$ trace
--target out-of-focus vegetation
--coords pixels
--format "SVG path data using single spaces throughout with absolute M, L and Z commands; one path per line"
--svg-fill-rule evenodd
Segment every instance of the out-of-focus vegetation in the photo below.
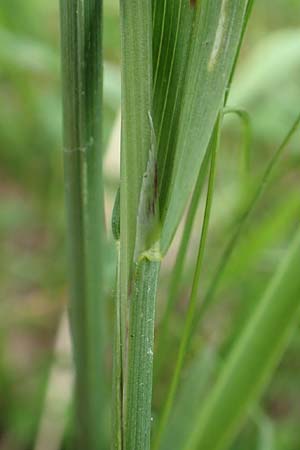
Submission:
M 11 0 L 0 5 L 0 236 L 1 242 L 0 267 L 0 450 L 32 450 L 39 430 L 57 331 L 66 303 L 65 223 L 62 168 L 60 77 L 59 66 L 59 30 L 58 3 L 52 2 Z M 255 6 L 246 37 L 228 106 L 243 107 L 251 115 L 253 134 L 251 153 L 251 171 L 259 175 L 299 111 L 300 99 L 300 4 L 298 0 L 260 0 Z M 287 241 L 299 223 L 300 211 L 299 181 L 300 159 L 299 132 L 289 146 L 272 182 L 255 211 L 222 279 L 214 308 L 209 312 L 193 346 L 193 351 L 198 351 L 200 342 L 205 343 L 211 354 L 205 368 L 214 372 L 217 359 L 222 357 L 267 284 L 285 250 Z M 295 450 L 299 449 L 300 393 L 299 387 L 300 367 L 300 335 L 295 334 L 281 364 L 256 413 L 249 420 L 232 449 Z M 228 116 L 225 121 L 218 167 L 217 188 L 213 210 L 212 223 L 205 263 L 205 281 L 211 275 L 243 199 L 240 183 L 240 150 L 243 137 L 241 125 L 236 118 Z M 118 1 L 107 0 L 105 4 L 104 35 L 105 65 L 105 96 L 104 139 L 107 145 L 118 113 L 120 100 Z M 191 281 L 195 254 L 191 252 L 183 276 L 183 281 L 178 296 L 178 305 L 172 316 L 169 345 L 176 345 L 182 328 L 182 314 Z M 112 199 L 117 186 L 119 153 L 117 145 L 110 145 L 110 153 L 106 156 L 107 210 L 109 224 Z M 154 421 L 173 363 L 173 352 L 165 354 L 164 373 L 154 390 Z M 114 247 L 108 243 L 108 261 L 106 269 L 106 286 L 109 310 L 114 278 Z M 165 292 L 173 262 L 173 251 L 164 266 L 158 320 L 164 305 Z M 197 246 L 200 234 L 195 226 L 194 239 Z M 106 333 L 111 337 L 110 324 Z

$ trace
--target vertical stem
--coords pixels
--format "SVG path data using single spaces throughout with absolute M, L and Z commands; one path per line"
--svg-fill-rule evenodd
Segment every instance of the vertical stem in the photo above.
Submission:
M 152 19 L 151 1 L 146 0 L 120 0 L 121 39 L 122 47 L 122 113 L 121 166 L 120 204 L 121 248 L 121 281 L 122 309 L 124 310 L 129 289 L 128 282 L 129 276 L 132 271 L 134 248 L 136 240 L 136 232 L 138 208 L 142 181 L 148 160 L 151 143 L 151 125 L 149 121 L 149 115 L 152 111 Z M 123 323 L 122 332 L 122 340 L 125 340 L 125 319 Z M 123 310 L 122 317 L 126 315 Z
M 151 152 L 153 140 L 152 119 L 152 76 L 153 72 L 152 61 L 152 2 L 148 0 L 120 0 L 121 39 L 122 45 L 122 124 L 120 210 L 120 309 L 122 360 L 122 387 L 123 391 L 122 418 L 122 437 L 124 450 L 146 450 L 150 448 L 151 403 L 152 385 L 152 354 L 147 354 L 146 343 L 152 353 L 154 326 L 154 318 L 156 283 L 159 263 L 149 261 L 144 256 L 136 265 L 134 262 L 135 252 L 137 237 L 137 230 L 141 231 L 142 225 L 139 215 L 142 185 L 150 156 L 155 157 L 155 152 Z M 154 159 L 152 169 L 157 167 Z
M 75 420 L 76 448 L 80 449 L 99 450 L 103 448 L 102 443 L 103 437 L 102 416 L 104 397 L 103 362 L 103 301 L 102 278 L 103 254 L 103 198 L 101 136 L 102 70 L 102 0 L 60 0 L 61 26 L 64 140 L 64 159 L 66 202 L 68 217 L 68 238 L 70 262 L 70 316 L 75 364 Z
M 160 263 L 143 258 L 136 266 L 134 291 L 131 299 L 130 310 L 130 331 L 128 347 L 128 370 L 127 391 L 126 414 L 125 432 L 126 440 L 126 450 L 150 450 L 151 416 L 152 382 L 155 307 L 156 294 Z

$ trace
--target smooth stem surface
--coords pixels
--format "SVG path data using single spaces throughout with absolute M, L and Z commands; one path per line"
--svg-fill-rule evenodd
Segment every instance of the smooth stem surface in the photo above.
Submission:
M 170 415 L 175 399 L 185 358 L 187 352 L 195 314 L 201 273 L 202 268 L 210 218 L 214 189 L 216 166 L 216 156 L 219 143 L 220 127 L 221 118 L 219 118 L 215 126 L 213 137 L 211 143 L 211 156 L 210 169 L 206 202 L 200 242 L 190 298 L 183 331 L 174 372 L 167 398 L 161 417 L 154 447 L 155 450 L 159 448 L 161 438 Z
M 130 300 L 130 311 L 128 347 L 128 363 L 125 418 L 125 450 L 150 450 L 151 417 L 152 385 L 153 359 L 155 307 L 157 284 L 160 266 L 160 262 L 154 262 L 144 258 L 136 266 L 134 288 L 133 294 Z
M 212 303 L 215 294 L 233 251 L 243 231 L 248 219 L 264 191 L 272 179 L 272 175 L 283 152 L 300 125 L 300 115 L 299 115 L 271 159 L 261 179 L 239 219 L 236 229 L 232 237 L 226 246 L 214 275 L 210 283 L 199 312 L 195 325 L 196 326 L 202 318 L 208 306 Z
M 102 2 L 98 0 L 60 0 L 61 26 L 64 139 L 64 160 L 66 201 L 68 216 L 68 238 L 70 262 L 70 315 L 75 363 L 75 419 L 74 430 L 76 437 L 75 448 L 80 449 L 99 450 L 103 449 L 103 431 L 102 420 L 105 388 L 103 362 L 104 345 L 103 332 L 104 327 L 102 277 L 103 255 L 103 210 L 101 132 L 102 76 Z

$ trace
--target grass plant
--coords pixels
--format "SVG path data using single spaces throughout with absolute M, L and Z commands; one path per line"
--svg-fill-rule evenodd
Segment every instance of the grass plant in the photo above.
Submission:
M 299 125 L 299 117 L 275 153 L 259 181 L 253 182 L 250 161 L 252 157 L 250 118 L 245 110 L 227 106 L 235 68 L 254 2 L 250 0 L 120 0 L 122 112 L 120 185 L 115 202 L 111 227 L 118 248 L 114 307 L 112 425 L 111 448 L 115 450 L 163 450 L 172 425 L 172 413 L 181 394 L 182 378 L 190 353 L 190 344 L 206 310 L 211 304 L 225 269 L 253 210 L 269 182 L 281 155 Z M 105 263 L 101 127 L 102 113 L 102 2 L 98 0 L 61 0 L 62 71 L 63 79 L 65 178 L 69 229 L 71 300 L 71 323 L 75 364 L 75 425 L 78 449 L 103 450 L 106 445 L 103 435 L 105 393 L 104 342 L 103 331 L 105 327 L 104 294 L 101 281 Z M 223 363 L 219 365 L 216 382 L 210 386 L 199 407 L 191 419 L 180 450 L 225 450 L 231 443 L 279 361 L 298 316 L 299 278 L 296 273 L 299 262 L 299 231 L 262 297 L 257 303 Z M 164 314 L 158 330 L 157 360 L 159 377 L 170 324 L 200 198 L 203 193 L 208 174 L 207 191 L 199 245 L 188 302 L 180 330 L 179 348 L 169 387 L 158 412 L 156 425 L 152 426 L 153 407 L 152 403 L 155 318 L 161 263 L 172 244 L 188 203 L 190 204 L 172 276 Z M 247 200 L 233 233 L 209 282 L 206 294 L 202 289 L 216 176 L 216 163 L 224 114 L 235 114 L 241 119 L 244 129 L 240 191 Z M 191 378 L 204 370 L 198 359 L 202 349 L 188 362 L 193 368 Z

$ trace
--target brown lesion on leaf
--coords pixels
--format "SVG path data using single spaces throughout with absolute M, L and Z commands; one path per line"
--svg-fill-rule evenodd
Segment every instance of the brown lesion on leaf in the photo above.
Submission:
M 190 0 L 190 6 L 194 8 L 196 5 L 196 0 Z

